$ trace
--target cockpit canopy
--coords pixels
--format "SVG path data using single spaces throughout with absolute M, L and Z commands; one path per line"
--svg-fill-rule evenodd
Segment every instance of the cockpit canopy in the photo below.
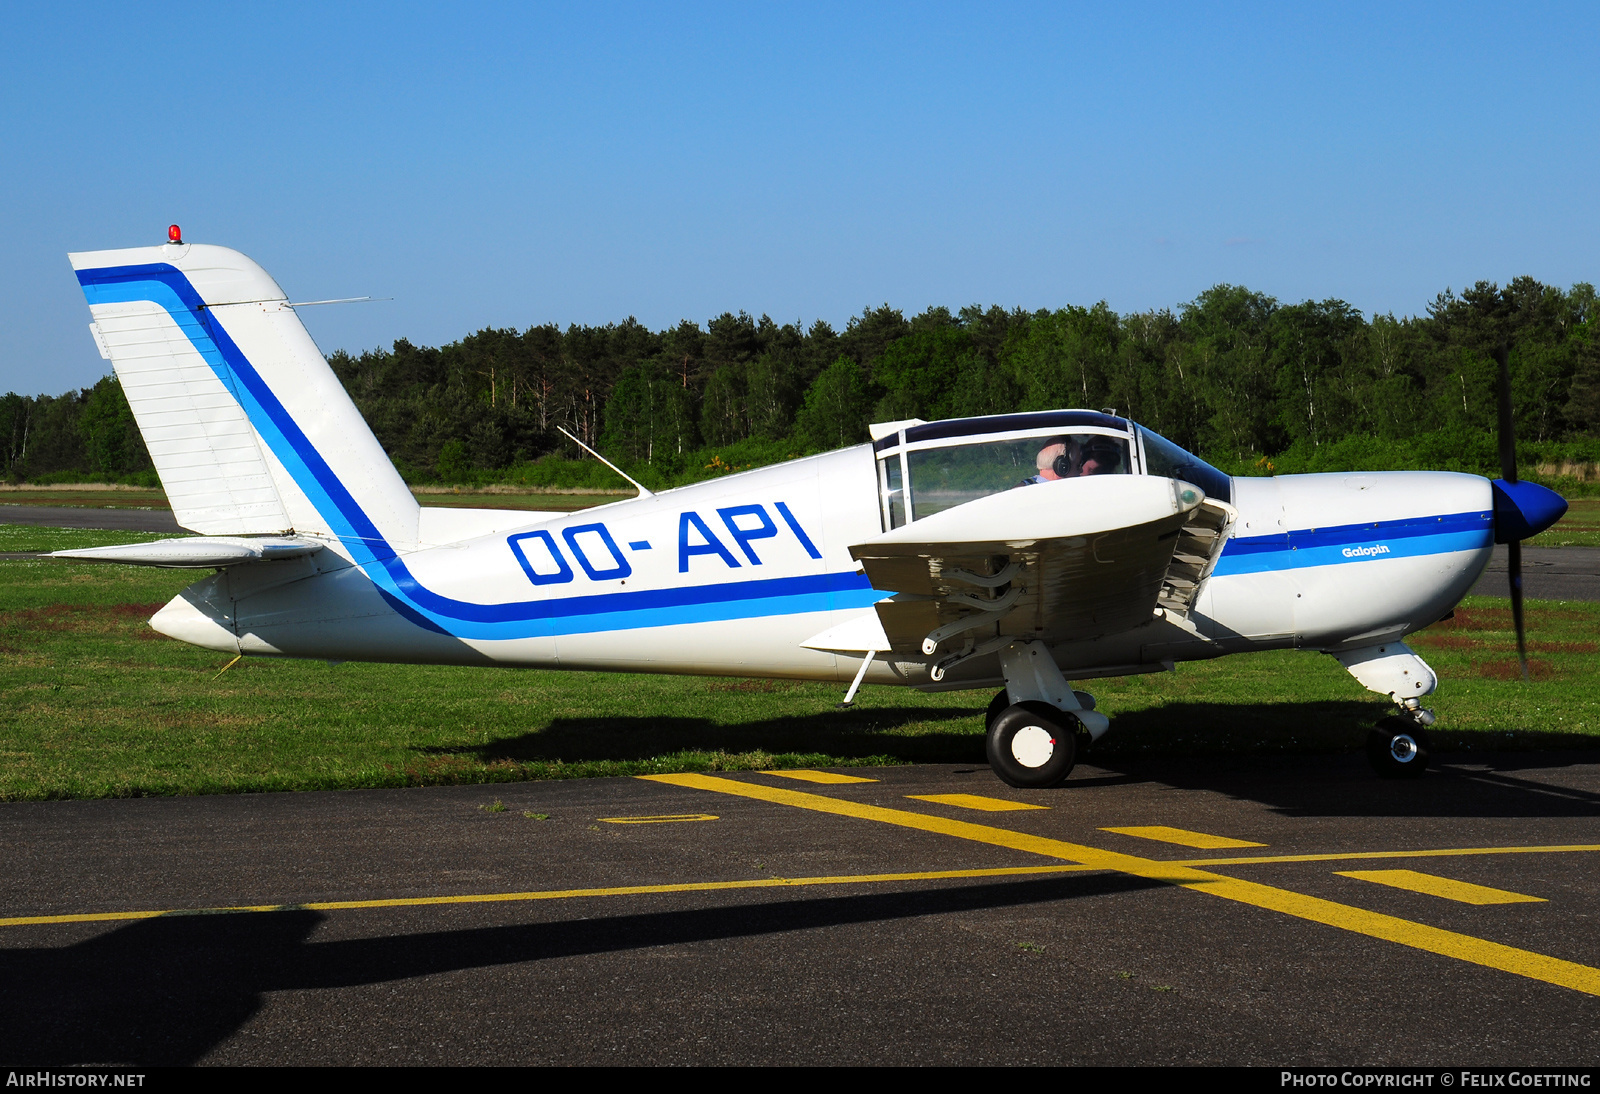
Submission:
M 1108 414 L 1082 410 L 1062 410 L 932 422 L 893 423 L 873 427 L 884 525 L 893 528 L 988 495 L 1041 482 L 1103 474 L 1140 474 L 1180 479 L 1199 487 L 1210 497 L 1231 501 L 1231 479 L 1215 468 L 1158 435 L 1127 420 Z

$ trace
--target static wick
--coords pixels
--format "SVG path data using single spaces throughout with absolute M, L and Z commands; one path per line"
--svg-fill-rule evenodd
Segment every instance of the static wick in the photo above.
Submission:
M 241 652 L 233 659 L 226 664 L 217 674 L 213 679 L 217 679 L 242 659 L 243 655 Z

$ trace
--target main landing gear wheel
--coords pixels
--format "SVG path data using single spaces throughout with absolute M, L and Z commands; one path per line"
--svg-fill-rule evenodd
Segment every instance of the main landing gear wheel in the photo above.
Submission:
M 989 703 L 985 716 L 985 723 L 986 732 L 991 729 L 999 715 L 1011 705 L 1008 690 L 1000 690 Z M 1076 750 L 1080 754 L 1087 749 L 1092 742 L 1092 737 L 1077 719 L 1073 718 L 1075 724 Z M 1074 694 L 1081 707 L 1086 710 L 1095 710 L 1095 697 L 1085 692 L 1075 690 Z
M 1431 752 L 1429 740 L 1423 728 L 1414 720 L 1397 716 L 1383 718 L 1369 734 L 1367 742 L 1368 759 L 1378 775 L 1387 778 L 1419 778 L 1426 768 Z
M 991 722 L 986 741 L 986 752 L 991 767 L 1000 779 L 1013 787 L 1031 789 L 1055 787 L 1065 780 L 1075 764 L 1078 723 L 1076 718 L 1045 703 L 1032 701 L 1003 708 Z

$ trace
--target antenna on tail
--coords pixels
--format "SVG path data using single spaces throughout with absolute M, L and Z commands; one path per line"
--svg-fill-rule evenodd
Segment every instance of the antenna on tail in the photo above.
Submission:
M 556 428 L 575 443 L 637 488 L 641 497 L 654 497 L 654 493 L 612 463 L 559 424 Z

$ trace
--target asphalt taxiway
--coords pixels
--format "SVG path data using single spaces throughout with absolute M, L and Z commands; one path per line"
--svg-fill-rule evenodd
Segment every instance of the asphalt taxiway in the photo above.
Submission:
M 30 506 L 6 503 L 0 505 L 0 524 L 19 524 L 50 527 L 170 533 L 174 535 L 187 534 L 179 525 L 170 510 L 110 507 L 99 508 L 54 506 Z
M 1059 791 L 1013 791 L 984 769 L 932 766 L 826 772 L 742 773 L 399 790 L 0 805 L 0 1063 L 252 1064 L 505 1063 L 1059 1063 L 1592 1065 L 1600 1015 L 1600 755 L 1574 752 L 1443 761 L 1420 782 L 1378 781 L 1358 756 L 1081 767 Z
M 1522 553 L 1524 595 L 1531 599 L 1600 601 L 1600 548 L 1573 547 L 1553 548 L 1525 548 Z M 1471 591 L 1471 595 L 1508 597 L 1508 548 L 1500 544 L 1495 549 L 1488 566 Z

